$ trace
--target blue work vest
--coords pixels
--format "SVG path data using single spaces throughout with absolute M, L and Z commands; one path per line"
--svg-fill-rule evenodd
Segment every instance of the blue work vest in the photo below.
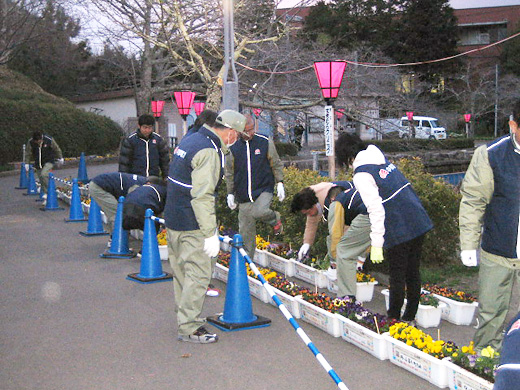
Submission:
M 251 140 L 247 141 L 239 139 L 230 149 L 234 159 L 234 189 L 236 198 L 239 203 L 254 202 L 262 192 L 266 192 L 273 193 L 275 181 L 268 157 L 269 140 L 266 136 L 255 134 Z
M 164 215 L 166 226 L 170 229 L 178 231 L 185 231 L 198 230 L 199 228 L 191 203 L 192 199 L 191 193 L 192 187 L 192 168 L 191 163 L 194 156 L 201 150 L 210 148 L 216 150 L 220 158 L 220 166 L 214 168 L 218 170 L 219 180 L 215 189 L 215 202 L 216 200 L 216 192 L 222 180 L 224 158 L 219 137 L 203 125 L 196 133 L 184 138 L 175 150 L 173 158 L 170 164 L 169 171 L 167 189 L 167 197 Z M 216 172 L 208 172 L 208 175 L 214 175 Z
M 147 182 L 147 178 L 139 175 L 127 173 L 113 172 L 115 173 L 108 173 L 99 175 L 91 180 L 104 190 L 110 193 L 117 199 L 121 196 L 127 196 L 129 188 L 135 185 L 142 185 Z
M 148 139 L 143 138 L 139 136 L 140 132 L 135 132 L 127 138 L 133 147 L 133 157 L 131 161 L 131 172 L 144 176 L 160 176 L 160 146 L 163 141 L 161 136 L 154 132 L 151 133 Z
M 325 198 L 324 203 L 324 207 L 322 217 L 324 221 L 327 221 L 328 217 L 329 208 L 332 200 L 330 194 L 332 189 L 336 187 L 342 187 L 344 191 L 345 190 L 349 189 L 354 188 L 354 186 L 351 182 L 347 181 L 335 181 L 331 183 L 334 184 L 329 190 Z
M 518 253 L 520 200 L 520 154 L 515 152 L 510 136 L 504 136 L 490 143 L 487 148 L 490 165 L 493 171 L 494 183 L 494 190 L 492 198 L 485 211 L 483 223 L 482 248 L 492 254 L 509 258 L 518 258 L 520 254 Z
M 500 362 L 495 375 L 495 383 L 493 389 L 496 390 L 509 390 L 518 388 L 520 381 L 520 312 L 511 322 L 508 327 L 504 337 L 500 358 Z
M 385 221 L 384 248 L 390 248 L 402 243 L 409 241 L 424 234 L 433 228 L 433 225 L 414 190 L 409 182 L 393 163 L 386 161 L 385 164 L 376 165 L 372 164 L 363 165 L 357 168 L 354 173 L 367 172 L 373 177 L 379 190 L 379 194 L 383 201 L 383 206 L 385 210 Z
M 345 225 L 350 226 L 354 218 L 360 214 L 368 214 L 366 207 L 363 202 L 360 195 L 358 190 L 354 188 L 350 188 L 336 196 L 335 201 L 339 202 L 343 206 L 344 210 L 344 219 Z
M 151 208 L 156 216 L 161 213 L 164 209 L 166 201 L 166 186 L 157 184 L 146 184 L 141 187 L 129 193 L 125 198 L 124 204 L 134 204 L 140 206 L 145 209 Z

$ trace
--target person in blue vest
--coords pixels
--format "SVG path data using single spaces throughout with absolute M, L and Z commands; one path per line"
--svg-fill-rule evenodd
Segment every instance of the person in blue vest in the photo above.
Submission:
M 514 319 L 510 323 L 505 332 L 502 349 L 500 355 L 500 362 L 495 375 L 495 381 L 493 390 L 505 390 L 518 389 L 520 382 L 520 313 L 518 313 Z
M 124 196 L 126 197 L 128 193 L 147 182 L 148 178 L 134 174 L 115 172 L 101 174 L 93 178 L 89 183 L 89 196 L 94 199 L 104 213 L 107 219 L 107 229 L 110 234 L 113 230 L 117 210 L 119 197 Z
M 151 209 L 155 216 L 161 216 L 165 206 L 166 200 L 166 183 L 158 177 L 151 177 L 145 184 L 128 193 L 123 203 L 123 229 L 127 230 L 136 229 L 144 230 L 145 213 L 147 209 Z M 159 224 L 156 220 L 156 229 L 159 229 Z
M 256 134 L 258 123 L 251 115 L 246 115 L 247 120 L 244 131 L 237 142 L 230 149 L 230 155 L 226 157 L 226 167 L 225 171 L 228 207 L 232 210 L 239 206 L 238 218 L 239 222 L 239 232 L 242 236 L 244 243 L 244 248 L 252 260 L 254 256 L 256 244 L 256 222 L 260 221 L 273 227 L 275 236 L 283 232 L 283 228 L 280 213 L 270 208 L 273 197 L 275 183 L 278 198 L 281 203 L 285 198 L 285 192 L 283 184 L 283 164 L 280 159 L 273 141 L 265 135 Z
M 367 210 L 358 191 L 351 182 L 350 187 L 336 195 L 330 204 L 328 214 L 328 224 L 330 239 L 330 246 L 329 253 L 336 263 L 337 287 L 338 285 L 337 298 L 343 298 L 349 297 L 351 300 L 355 300 L 357 282 L 358 258 L 363 256 L 370 245 L 370 223 Z
M 357 135 L 344 133 L 337 140 L 335 151 L 339 163 L 354 170 L 353 182 L 359 193 L 369 215 L 371 230 L 370 234 L 371 244 L 370 258 L 373 263 L 380 263 L 386 257 L 389 262 L 390 290 L 388 316 L 393 319 L 408 321 L 414 321 L 419 303 L 421 290 L 420 267 L 420 260 L 425 233 L 433 228 L 433 224 L 410 183 L 393 163 L 389 162 L 379 148 L 374 145 L 366 145 Z M 401 317 L 401 312 L 406 290 L 407 306 Z
M 25 158 L 26 170 L 28 170 L 31 157 L 34 164 L 35 173 L 40 183 L 43 194 L 42 199 L 46 201 L 49 176 L 49 173 L 53 168 L 56 163 L 58 166 L 63 165 L 64 161 L 61 149 L 56 142 L 53 137 L 42 133 L 42 132 L 38 130 L 33 133 L 32 137 L 27 144 L 27 149 L 31 153 L 26 153 Z
M 164 215 L 167 231 L 169 259 L 174 275 L 173 280 L 178 329 L 178 340 L 204 344 L 218 342 L 218 336 L 204 328 L 205 321 L 201 316 L 204 301 L 220 246 L 216 214 L 216 194 L 224 173 L 224 157 L 231 145 L 236 142 L 239 133 L 244 131 L 246 118 L 235 110 L 223 110 L 218 116 L 213 127 L 206 124 L 195 133 L 182 139 L 174 154 L 169 171 L 167 186 L 167 197 Z
M 168 172 L 169 156 L 168 143 L 158 134 L 154 132 L 155 119 L 152 115 L 144 114 L 138 118 L 139 129 L 123 139 L 120 149 L 119 164 L 118 172 L 131 173 L 147 177 L 151 176 L 166 177 Z
M 504 324 L 511 300 L 514 284 L 520 286 L 520 231 L 519 227 L 520 211 L 520 131 L 516 122 L 509 121 L 510 133 L 476 149 L 461 185 L 462 197 L 459 210 L 459 222 L 462 263 L 470 268 L 479 265 L 479 295 L 478 327 L 473 338 L 476 351 L 490 346 L 496 350 L 500 350 Z M 478 251 L 481 247 L 479 264 Z

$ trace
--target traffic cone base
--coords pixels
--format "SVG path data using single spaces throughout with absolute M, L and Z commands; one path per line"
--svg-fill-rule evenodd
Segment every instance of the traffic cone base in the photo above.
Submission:
M 239 251 L 243 246 L 243 242 L 240 235 L 236 234 L 233 239 L 233 243 L 229 265 L 229 271 L 224 309 L 224 313 L 206 318 L 209 323 L 224 331 L 235 331 L 265 327 L 270 325 L 271 320 L 264 317 L 258 316 L 253 314 L 245 261 Z
M 112 251 L 108 250 L 98 256 L 101 258 L 132 258 L 136 256 L 136 254 L 134 251 L 130 251 L 126 253 L 110 252 Z
M 127 279 L 142 283 L 149 283 L 165 281 L 173 278 L 172 274 L 167 273 L 163 273 L 157 237 L 157 234 L 154 221 L 150 218 L 153 216 L 153 212 L 150 208 L 145 211 L 145 217 L 143 235 L 142 251 L 141 259 L 140 272 L 128 275 Z
M 102 232 L 96 232 L 80 231 L 79 233 L 80 235 L 89 237 L 90 236 L 94 236 L 109 235 L 109 233 L 104 231 Z

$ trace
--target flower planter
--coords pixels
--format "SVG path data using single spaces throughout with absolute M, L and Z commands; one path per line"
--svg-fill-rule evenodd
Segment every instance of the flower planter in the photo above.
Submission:
M 418 325 L 424 328 L 437 327 L 439 326 L 441 319 L 442 310 L 445 309 L 446 304 L 442 302 L 439 302 L 439 307 L 434 307 L 429 305 L 425 305 L 419 304 L 417 312 L 415 319 L 416 319 Z M 388 311 L 389 305 L 389 290 L 384 288 L 381 292 L 385 297 L 386 307 Z M 401 312 L 402 315 L 404 313 L 404 309 L 407 302 L 406 298 L 405 300 Z
M 323 330 L 334 337 L 340 337 L 340 326 L 338 318 L 335 315 L 308 302 L 299 297 L 295 297 L 295 299 L 298 303 L 300 307 L 301 318 L 305 321 Z
M 341 337 L 346 341 L 358 347 L 379 359 L 384 360 L 388 359 L 388 344 L 383 335 L 372 331 L 341 315 L 335 314 L 340 323 Z
M 358 282 L 356 285 L 356 300 L 360 301 L 361 302 L 369 302 L 371 301 L 373 297 L 374 287 L 379 282 L 375 281 L 373 282 Z
M 445 358 L 443 360 L 447 368 L 448 381 L 448 385 L 451 390 L 492 390 L 494 384 L 474 374 L 455 364 L 451 362 L 450 358 Z
M 294 265 L 294 276 L 297 278 L 312 284 L 320 288 L 326 288 L 328 284 L 328 279 L 325 271 L 319 270 L 299 262 L 293 261 Z
M 267 256 L 267 252 L 263 250 L 255 249 L 255 253 L 253 261 L 258 265 L 262 266 L 263 267 L 268 267 L 269 265 L 269 261 Z
M 90 205 L 85 203 L 81 202 L 82 208 L 83 213 L 88 215 L 90 210 Z
M 260 281 L 252 277 L 248 276 L 249 291 L 251 295 L 257 298 L 262 301 L 262 302 L 267 303 L 271 300 L 267 292 Z
M 229 272 L 228 268 L 216 262 L 213 273 L 213 277 L 218 280 L 220 280 L 224 282 L 227 282 Z
M 168 246 L 166 245 L 159 245 L 159 247 L 160 259 L 163 261 L 168 261 Z
M 440 388 L 444 388 L 448 386 L 448 379 L 447 368 L 443 360 L 438 359 L 406 344 L 392 337 L 386 332 L 383 336 L 387 341 L 387 349 L 390 362 L 424 379 Z
M 301 318 L 300 306 L 297 300 L 292 296 L 280 290 L 273 287 L 273 289 L 276 295 L 285 306 L 295 319 Z M 269 303 L 274 306 L 277 306 L 275 302 L 269 297 Z M 300 297 L 302 296 L 297 296 Z
M 295 275 L 295 260 L 285 259 L 270 252 L 266 252 L 268 261 L 267 267 L 271 268 L 282 273 L 287 277 L 291 277 Z
M 469 325 L 472 323 L 476 308 L 478 307 L 478 302 L 468 303 L 456 301 L 452 299 L 436 294 L 432 294 L 436 297 L 442 302 L 446 304 L 442 311 L 442 319 L 444 319 L 451 323 L 458 325 Z

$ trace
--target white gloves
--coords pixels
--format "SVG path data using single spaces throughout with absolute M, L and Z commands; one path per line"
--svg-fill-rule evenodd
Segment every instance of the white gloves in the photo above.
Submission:
M 212 236 L 204 239 L 204 252 L 210 257 L 216 257 L 218 254 L 220 250 L 220 243 L 217 232 L 216 234 Z
M 359 256 L 357 258 L 356 268 L 359 272 L 360 271 L 363 269 L 364 263 L 366 259 L 366 258 Z
M 56 162 L 59 167 L 63 166 L 64 162 L 64 159 L 62 158 L 58 159 L 57 158 Z
M 24 164 L 25 166 L 25 170 L 27 174 L 29 171 L 29 167 L 30 169 L 29 164 Z
M 461 253 L 461 259 L 464 265 L 468 267 L 473 267 L 477 266 L 478 263 L 477 258 L 477 250 L 462 250 Z
M 298 253 L 298 261 L 301 261 L 303 258 L 308 252 L 310 248 L 310 244 L 306 243 L 304 243 L 301 247 Z
M 277 193 L 279 201 L 282 202 L 285 198 L 285 192 L 284 187 L 282 182 L 279 182 L 277 185 Z
M 237 204 L 235 202 L 235 198 L 233 194 L 228 194 L 227 197 L 227 204 L 230 209 L 233 210 L 237 207 Z

